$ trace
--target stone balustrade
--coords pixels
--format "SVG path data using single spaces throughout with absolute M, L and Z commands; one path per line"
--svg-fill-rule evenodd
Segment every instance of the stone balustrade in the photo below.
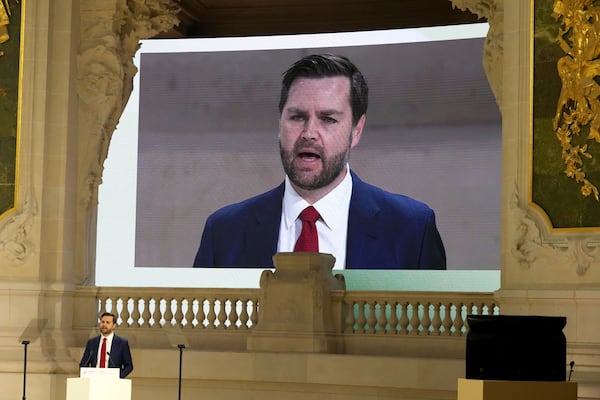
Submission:
M 74 331 L 81 341 L 95 333 L 96 320 L 89 318 L 89 306 L 95 307 L 98 316 L 105 310 L 117 314 L 120 333 L 129 338 L 137 348 L 167 348 L 173 344 L 169 339 L 169 331 L 176 330 L 188 347 L 205 350 L 247 351 L 246 342 L 260 319 L 260 289 L 121 288 L 117 287 L 80 287 L 76 293 L 81 300 L 74 304 L 76 316 L 88 316 L 74 321 Z M 331 295 L 333 304 L 341 304 L 341 310 L 334 315 L 340 319 L 333 322 L 345 344 L 337 351 L 352 354 L 413 354 L 419 356 L 426 356 L 436 352 L 453 357 L 459 357 L 463 354 L 467 329 L 465 317 L 469 314 L 498 314 L 499 310 L 491 293 L 448 292 L 374 291 L 354 291 L 334 290 Z

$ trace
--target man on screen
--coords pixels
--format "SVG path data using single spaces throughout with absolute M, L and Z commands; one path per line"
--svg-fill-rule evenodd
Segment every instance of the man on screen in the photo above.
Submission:
M 80 367 L 115 368 L 119 368 L 119 372 L 120 378 L 124 378 L 132 372 L 133 368 L 132 358 L 128 341 L 124 338 L 113 334 L 116 327 L 116 315 L 106 312 L 101 315 L 100 326 L 101 335 L 95 337 L 88 340 L 80 363 Z
M 434 212 L 426 205 L 406 196 L 390 193 L 362 181 L 348 166 L 350 152 L 360 141 L 365 123 L 368 98 L 368 87 L 360 71 L 346 57 L 326 54 L 306 56 L 295 63 L 284 73 L 279 108 L 279 144 L 282 163 L 286 176 L 284 182 L 273 190 L 241 202 L 224 207 L 208 217 L 193 267 L 273 267 L 272 256 L 278 252 L 303 251 L 315 251 L 332 254 L 336 260 L 335 268 L 358 269 L 446 269 L 445 250 L 436 226 Z

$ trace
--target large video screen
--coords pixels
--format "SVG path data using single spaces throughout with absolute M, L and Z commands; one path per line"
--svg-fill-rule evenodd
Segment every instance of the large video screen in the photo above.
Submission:
M 370 91 L 366 126 L 360 144 L 351 152 L 350 167 L 364 180 L 392 192 L 404 194 L 427 203 L 436 213 L 437 225 L 445 245 L 449 270 L 499 270 L 501 159 L 501 117 L 482 68 L 483 43 L 488 24 L 331 34 L 206 39 L 144 40 L 134 62 L 139 69 L 128 105 L 112 138 L 99 195 L 96 272 L 96 285 L 253 287 L 261 270 L 191 268 L 207 216 L 225 205 L 237 202 L 277 186 L 285 179 L 278 151 L 278 104 L 282 73 L 296 60 L 307 54 L 328 52 L 349 57 L 365 75 Z

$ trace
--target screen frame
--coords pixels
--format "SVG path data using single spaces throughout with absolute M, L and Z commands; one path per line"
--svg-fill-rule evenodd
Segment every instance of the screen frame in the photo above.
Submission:
M 227 268 L 170 268 L 166 267 L 136 268 L 134 264 L 135 254 L 135 231 L 137 172 L 139 89 L 139 73 L 134 77 L 133 90 L 111 141 L 108 157 L 104 164 L 103 182 L 100 186 L 97 224 L 96 247 L 95 281 L 97 286 L 122 286 L 248 288 L 257 287 L 263 269 Z M 197 52 L 284 49 L 335 47 L 466 39 L 485 37 L 489 28 L 487 23 L 438 27 L 320 34 L 194 39 L 159 39 L 142 41 L 141 46 L 134 59 L 134 63 L 139 69 L 141 53 L 171 53 L 185 43 L 186 51 Z

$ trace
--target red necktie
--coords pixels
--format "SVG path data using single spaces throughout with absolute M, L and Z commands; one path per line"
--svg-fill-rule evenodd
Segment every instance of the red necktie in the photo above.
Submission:
M 302 222 L 302 228 L 301 233 L 296 242 L 294 249 L 295 252 L 319 252 L 318 243 L 318 236 L 315 222 L 321 217 L 313 206 L 309 206 L 300 213 L 299 217 Z
M 107 343 L 106 344 L 107 339 L 103 337 L 103 341 L 101 346 L 100 355 L 100 359 L 99 368 L 105 368 L 106 364 L 106 357 L 107 349 L 106 351 Z

